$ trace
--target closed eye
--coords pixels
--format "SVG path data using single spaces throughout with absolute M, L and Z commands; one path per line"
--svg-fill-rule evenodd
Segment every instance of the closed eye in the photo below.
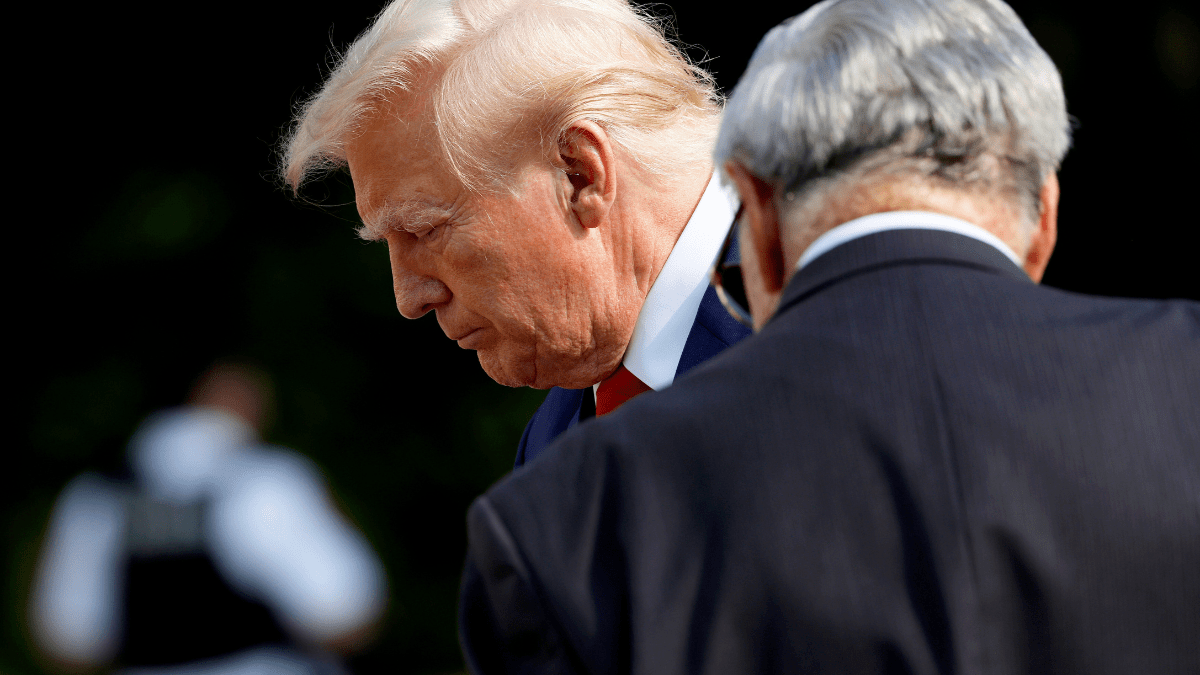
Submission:
M 438 232 L 450 217 L 449 209 L 441 205 L 435 205 L 416 200 L 412 200 L 396 206 L 387 205 L 379 209 L 364 228 L 364 238 L 380 239 L 386 236 L 386 231 L 409 234 L 422 240 L 438 236 Z
M 426 224 L 422 226 L 413 233 L 418 239 L 426 243 L 431 243 L 437 240 L 448 227 L 448 223 L 444 221 L 436 224 Z

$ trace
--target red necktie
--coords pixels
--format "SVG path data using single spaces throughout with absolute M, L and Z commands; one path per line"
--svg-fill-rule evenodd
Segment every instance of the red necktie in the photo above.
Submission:
M 596 391 L 596 416 L 603 415 L 614 410 L 619 406 L 635 396 L 651 389 L 648 385 L 642 382 L 622 365 L 617 370 L 614 374 L 600 383 Z

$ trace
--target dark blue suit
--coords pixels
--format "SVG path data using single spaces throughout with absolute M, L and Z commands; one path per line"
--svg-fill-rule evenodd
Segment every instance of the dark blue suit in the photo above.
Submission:
M 526 427 L 519 445 L 515 465 L 519 467 L 534 459 L 558 436 L 595 412 L 588 389 L 566 389 L 553 387 Z M 748 336 L 751 331 L 733 319 L 720 303 L 711 285 L 706 291 L 699 307 L 696 318 L 688 337 L 676 373 L 677 377 Z M 736 260 L 736 250 L 731 252 L 731 259 Z
M 613 413 L 565 434 L 540 460 L 514 472 L 474 503 L 468 515 L 469 545 L 460 612 L 463 649 L 474 673 L 803 673 L 949 675 L 1200 673 L 1200 303 L 1089 297 L 1036 285 L 999 251 L 977 240 L 942 231 L 900 230 L 864 236 L 825 253 L 792 277 L 774 317 L 758 334 L 696 368 L 665 391 L 637 398 Z

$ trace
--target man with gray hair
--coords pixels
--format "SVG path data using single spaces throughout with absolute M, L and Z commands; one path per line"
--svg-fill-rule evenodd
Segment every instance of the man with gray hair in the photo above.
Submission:
M 409 319 L 433 311 L 446 336 L 477 352 L 486 373 L 502 385 L 553 388 L 520 440 L 517 465 L 531 460 L 557 435 L 581 419 L 608 412 L 637 393 L 669 386 L 676 376 L 750 334 L 725 313 L 708 281 L 708 268 L 732 222 L 737 197 L 713 178 L 712 150 L 721 108 L 710 75 L 692 64 L 665 39 L 656 22 L 622 0 L 394 0 L 350 48 L 321 89 L 301 110 L 284 147 L 283 177 L 295 190 L 316 171 L 346 165 L 353 180 L 364 238 L 388 243 L 398 310 Z
M 1059 166 L 1070 140 L 1060 75 L 1011 9 L 1000 0 L 826 0 L 767 34 L 726 107 L 716 158 L 741 195 L 740 235 L 748 307 L 729 306 L 756 326 L 757 334 L 681 378 L 670 390 L 638 399 L 612 415 L 564 435 L 541 461 L 497 484 L 471 507 L 461 620 L 464 651 L 476 672 L 699 673 L 1198 673 L 1200 660 L 1200 304 L 1088 297 L 1037 286 L 1055 241 Z

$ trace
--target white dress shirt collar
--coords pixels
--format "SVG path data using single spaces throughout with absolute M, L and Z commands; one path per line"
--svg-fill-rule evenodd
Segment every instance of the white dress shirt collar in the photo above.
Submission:
M 703 296 L 709 285 L 709 271 L 736 213 L 738 201 L 735 191 L 724 186 L 714 175 L 649 292 L 637 320 L 623 363 L 632 374 L 655 390 L 666 388 L 672 383 L 686 342 L 692 328 Z
M 1014 251 L 999 238 L 987 230 L 963 220 L 939 213 L 919 211 L 896 211 L 872 214 L 852 220 L 837 226 L 817 238 L 802 254 L 797 264 L 797 270 L 802 268 L 821 255 L 840 245 L 861 237 L 883 231 L 902 229 L 923 229 L 949 231 L 976 239 L 993 246 L 1020 268 L 1024 266 Z

